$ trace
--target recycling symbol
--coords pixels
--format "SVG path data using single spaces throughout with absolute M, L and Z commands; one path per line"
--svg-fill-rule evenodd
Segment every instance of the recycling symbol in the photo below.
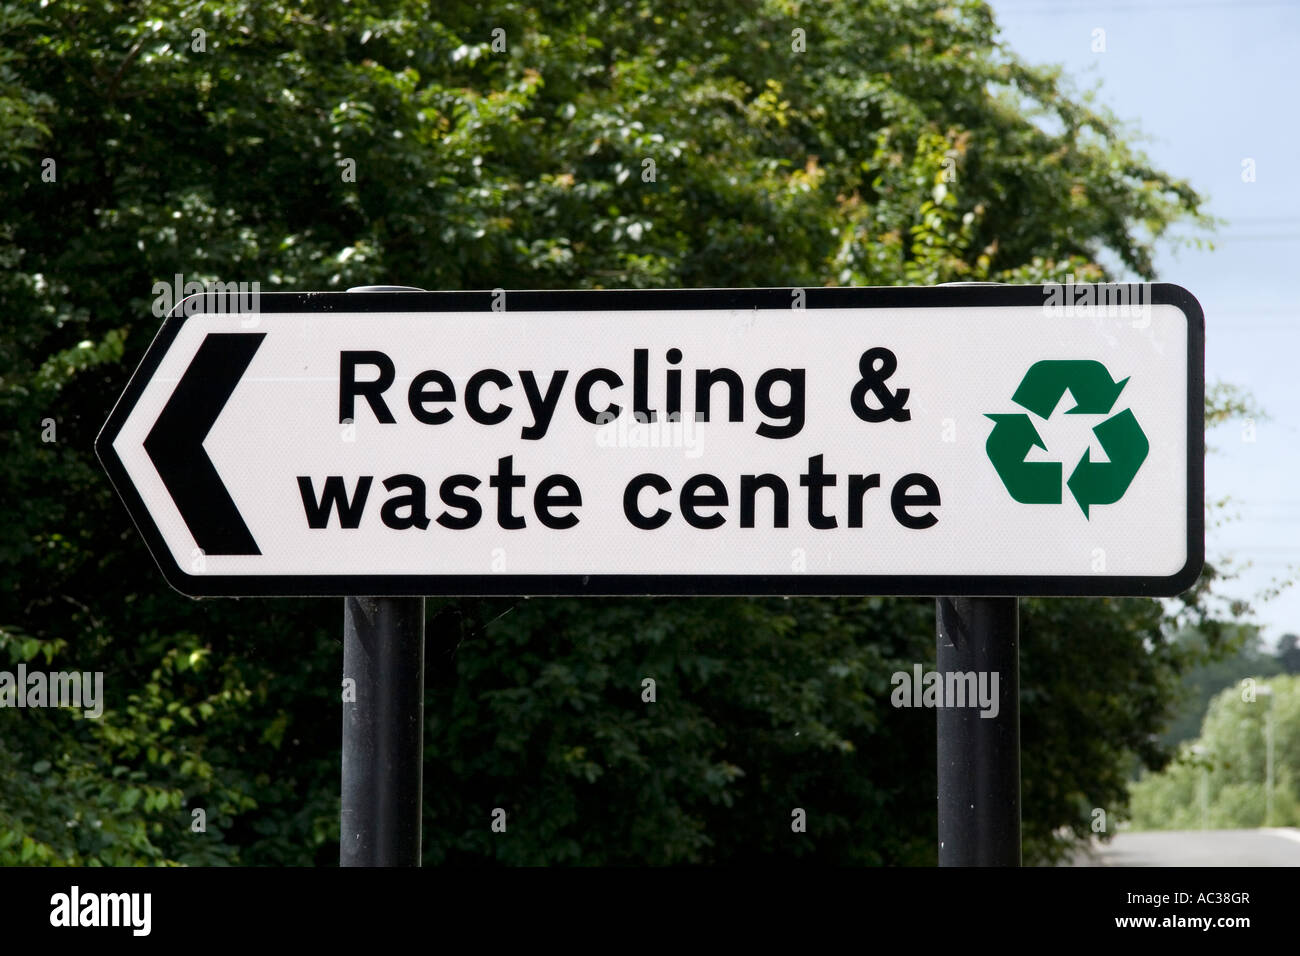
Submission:
M 1090 519 L 1090 507 L 1115 503 L 1122 498 L 1149 452 L 1149 442 L 1130 409 L 1125 409 L 1095 426 L 1093 432 L 1109 460 L 1093 462 L 1087 448 L 1065 483 L 1086 517 Z M 1033 446 L 1048 450 L 1029 416 L 1023 413 L 987 414 L 996 423 L 986 442 L 986 453 L 1013 500 L 1027 504 L 1061 504 L 1063 495 L 1062 484 L 1063 465 L 1059 462 L 1030 462 L 1025 459 Z M 1104 364 L 1090 360 L 1046 360 L 1031 365 L 1011 400 L 1046 421 L 1068 388 L 1077 404 L 1064 414 L 1109 414 L 1129 378 L 1114 382 Z

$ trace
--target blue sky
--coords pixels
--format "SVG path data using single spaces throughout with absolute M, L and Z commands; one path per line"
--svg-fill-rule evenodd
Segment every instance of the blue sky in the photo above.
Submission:
M 1268 416 L 1250 430 L 1236 423 L 1210 431 L 1206 470 L 1206 500 L 1233 499 L 1229 507 L 1210 513 L 1206 545 L 1209 560 L 1231 559 L 1241 574 L 1222 588 L 1227 596 L 1250 598 L 1269 644 L 1288 631 L 1300 634 L 1300 583 L 1268 601 L 1257 598 L 1266 589 L 1296 578 L 1300 564 L 1300 287 L 1300 106 L 1300 0 L 990 0 L 1006 43 L 1028 62 L 1061 64 L 1080 89 L 1096 88 L 1101 101 L 1142 134 L 1142 146 L 1157 167 L 1186 180 L 1209 199 L 1208 212 L 1227 221 L 1214 236 L 1214 251 L 1162 249 L 1157 259 L 1158 278 L 1185 286 L 1199 298 L 1206 316 L 1206 377 L 1247 387 Z M 1105 30 L 1105 52 L 1093 52 L 1095 28 Z M 1243 161 L 1254 160 L 1255 182 L 1243 182 Z

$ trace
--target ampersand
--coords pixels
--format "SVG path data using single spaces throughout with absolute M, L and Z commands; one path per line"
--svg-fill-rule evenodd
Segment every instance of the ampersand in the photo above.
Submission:
M 851 405 L 854 412 L 860 419 L 869 422 L 882 422 L 887 420 L 910 421 L 910 411 L 904 407 L 910 393 L 909 388 L 900 388 L 895 392 L 890 391 L 885 381 L 897 370 L 897 359 L 893 352 L 886 348 L 876 347 L 863 353 L 859 361 L 860 381 L 854 386 L 851 396 Z M 866 399 L 868 391 L 872 393 L 879 404 L 878 408 L 868 405 Z

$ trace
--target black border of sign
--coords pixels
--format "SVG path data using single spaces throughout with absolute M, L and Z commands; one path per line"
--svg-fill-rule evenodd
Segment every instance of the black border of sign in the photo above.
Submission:
M 1204 558 L 1204 316 L 1199 303 L 1187 289 L 1168 283 L 1142 284 L 1151 304 L 1177 306 L 1188 320 L 1187 563 L 1172 576 L 1078 576 L 734 575 L 357 575 L 247 576 L 188 574 L 177 565 L 112 445 L 186 319 L 184 302 L 167 317 L 95 442 L 97 454 L 167 580 L 178 592 L 195 597 L 387 595 L 626 595 L 823 595 L 1114 596 L 1176 596 L 1191 587 L 1200 575 Z M 727 289 L 504 291 L 507 311 L 605 310 L 791 309 L 792 288 Z M 926 287 L 814 287 L 805 289 L 805 308 L 883 308 L 1043 306 L 1047 285 L 961 285 Z M 263 314 L 290 313 L 445 311 L 491 312 L 500 290 L 442 292 L 260 293 L 258 310 Z M 195 297 L 215 305 L 215 294 L 208 295 Z

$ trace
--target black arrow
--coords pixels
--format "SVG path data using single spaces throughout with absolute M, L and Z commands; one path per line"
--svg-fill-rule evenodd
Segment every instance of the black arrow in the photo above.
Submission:
M 265 333 L 217 333 L 207 335 L 143 444 L 199 548 L 208 555 L 257 555 L 262 554 L 202 444 L 264 339 Z

